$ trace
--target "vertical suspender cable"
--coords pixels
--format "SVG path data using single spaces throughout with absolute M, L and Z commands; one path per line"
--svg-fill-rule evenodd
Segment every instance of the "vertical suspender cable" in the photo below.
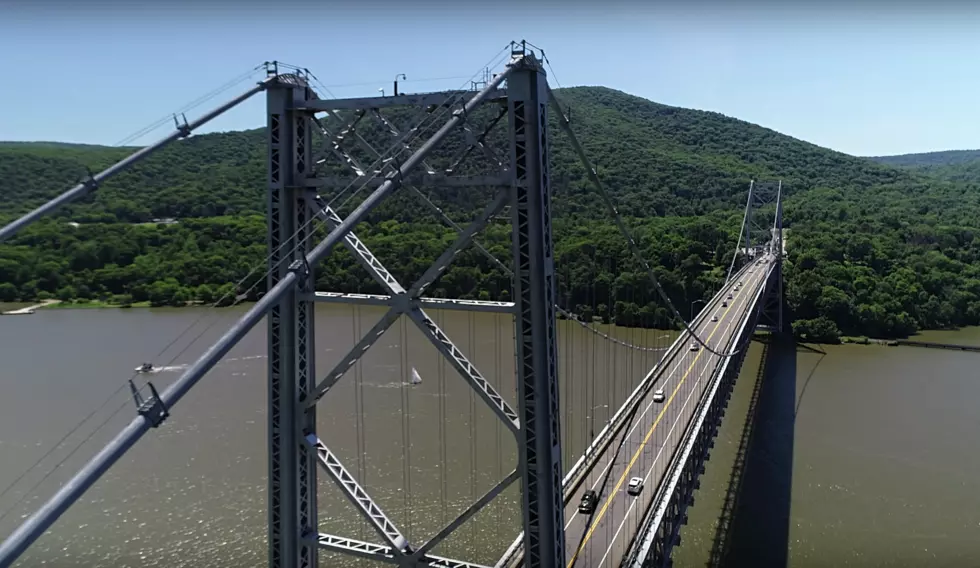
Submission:
M 574 424 L 572 419 L 574 374 L 573 370 L 574 366 L 571 359 L 572 350 L 568 349 L 569 329 L 564 320 L 559 319 L 557 323 L 559 344 L 561 346 L 559 355 L 561 362 L 559 370 L 559 378 L 561 391 L 569 394 L 561 398 L 560 404 L 564 411 L 564 416 L 561 424 L 562 458 L 564 463 L 570 463 L 571 456 L 575 455 L 578 449 L 573 443 L 572 429 Z M 562 277 L 558 285 L 558 289 L 565 300 L 561 303 L 566 310 L 573 311 L 570 301 L 570 284 L 568 267 L 562 264 L 561 269 Z
M 407 467 L 408 467 L 407 454 L 408 441 L 407 436 L 407 392 L 410 382 L 410 376 L 406 364 L 407 352 L 405 348 L 406 330 L 406 317 L 399 317 L 398 347 L 399 363 L 398 383 L 400 395 L 401 441 L 402 485 L 402 493 L 403 509 L 406 537 L 410 538 L 411 511 L 410 506 Z
M 363 422 L 363 400 L 361 364 L 360 358 L 355 362 L 353 390 L 354 398 L 355 429 L 358 478 L 362 484 L 366 483 L 365 478 L 365 456 Z M 354 304 L 351 308 L 352 336 L 352 347 L 357 344 L 361 336 L 360 323 L 360 304 Z M 366 522 L 363 518 L 359 518 L 359 538 L 363 539 L 366 527 Z
M 470 459 L 470 500 L 475 501 L 477 497 L 476 480 L 478 444 L 477 437 L 477 407 L 475 389 L 469 388 L 469 397 Z M 467 351 L 472 354 L 475 353 L 476 347 L 475 336 L 475 327 L 474 323 L 475 313 L 471 311 L 467 312 L 468 318 L 468 347 Z M 471 537 L 471 545 L 476 545 L 478 536 L 476 529 L 476 523 L 470 523 L 472 528 Z
M 501 323 L 500 313 L 495 313 L 493 317 L 494 329 L 494 379 L 495 387 L 498 393 L 506 392 L 503 385 L 501 369 L 503 362 L 502 352 Z M 503 479 L 502 433 L 503 426 L 500 420 L 495 420 L 495 442 L 494 446 L 496 458 L 496 479 Z M 494 500 L 496 517 L 495 528 L 495 540 L 500 540 L 500 533 L 502 522 L 502 508 L 505 502 L 499 498 Z
M 448 450 L 447 437 L 447 393 L 446 388 L 445 357 L 439 357 L 437 372 L 437 377 L 439 396 L 438 410 L 439 414 L 440 464 L 440 499 L 442 519 L 442 525 L 446 524 L 448 520 L 448 489 L 447 485 L 448 469 L 447 454 Z M 440 328 L 445 330 L 445 310 L 440 310 L 437 315 Z
M 414 486 L 412 477 L 413 469 L 412 448 L 413 444 L 412 429 L 412 397 L 416 387 L 405 388 L 406 412 L 406 450 L 407 454 L 406 461 L 406 481 L 408 489 L 408 493 L 406 498 L 408 503 L 408 509 L 410 512 L 414 510 Z M 403 339 L 406 367 L 410 372 L 410 381 L 414 379 L 413 367 L 408 357 L 411 352 L 410 341 L 411 335 L 407 320 L 404 316 L 401 320 L 405 321 L 405 331 Z M 414 534 L 413 527 L 413 521 L 410 519 L 408 523 L 408 537 L 411 539 Z

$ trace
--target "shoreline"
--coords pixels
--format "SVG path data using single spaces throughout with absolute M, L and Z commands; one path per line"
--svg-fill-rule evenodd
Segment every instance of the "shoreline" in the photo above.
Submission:
M 167 305 L 163 306 L 152 306 L 149 301 L 120 304 L 102 300 L 73 300 L 65 301 L 55 299 L 35 300 L 31 302 L 22 302 L 0 303 L 0 314 L 6 315 L 11 312 L 29 309 L 38 310 L 131 309 L 178 309 L 188 307 L 209 307 L 210 305 L 200 301 L 190 301 L 182 306 Z M 917 333 L 907 338 L 871 338 L 863 336 L 842 336 L 834 343 L 809 341 L 797 337 L 798 342 L 815 345 L 853 345 L 876 346 L 899 346 L 903 343 L 921 334 Z M 234 307 L 255 303 L 248 301 L 243 301 L 227 307 Z M 601 326 L 612 325 L 596 322 Z M 924 331 L 943 331 L 941 330 L 920 330 Z M 559 320 L 567 319 L 559 316 Z M 34 312 L 25 312 L 25 315 Z

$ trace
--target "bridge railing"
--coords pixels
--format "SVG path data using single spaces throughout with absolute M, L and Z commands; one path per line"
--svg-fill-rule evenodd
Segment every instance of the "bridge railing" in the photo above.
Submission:
M 695 448 L 699 433 L 705 427 L 705 423 L 721 384 L 734 359 L 741 359 L 741 353 L 735 357 L 726 357 L 713 373 L 711 383 L 706 394 L 701 400 L 686 429 L 683 441 L 672 457 L 665 476 L 666 482 L 661 484 L 628 550 L 623 565 L 632 568 L 641 568 L 648 565 L 647 560 L 653 551 L 654 545 L 672 501 L 684 497 L 676 495 L 682 476 Z M 745 335 L 746 331 L 753 333 L 749 325 L 757 320 L 763 296 L 769 286 L 774 272 L 774 262 L 766 262 L 767 273 L 756 293 L 737 332 L 728 342 L 726 349 L 734 349 Z M 679 509 L 675 511 L 680 518 L 684 515 L 687 505 L 682 498 Z M 668 540 L 676 539 L 679 524 L 667 536 Z M 666 546 L 668 550 L 674 543 L 669 541 Z M 757 262 L 746 266 L 758 265 Z
M 602 429 L 565 476 L 563 480 L 563 503 L 567 506 L 581 484 L 587 477 L 599 459 L 626 424 L 624 420 L 658 382 L 660 370 L 670 365 L 679 353 L 683 352 L 688 333 L 681 332 L 659 361 L 650 370 Z M 522 560 L 522 552 L 523 532 L 515 540 L 498 562 L 496 568 L 507 566 L 513 568 L 519 565 Z M 723 301 L 728 290 L 723 286 L 690 323 L 691 327 L 695 328 Z M 748 263 L 732 276 L 730 280 L 740 278 L 755 263 Z
M 624 425 L 623 419 L 644 397 L 656 383 L 659 370 L 670 364 L 683 349 L 687 333 L 680 333 L 660 360 L 651 369 L 640 383 L 628 397 L 587 448 L 563 479 L 566 506 L 572 494 L 577 490 L 578 486 L 594 466 L 595 461 L 605 450 Z M 723 287 L 705 306 L 699 314 L 690 322 L 692 327 L 699 326 L 715 306 L 724 299 L 727 290 Z M 732 277 L 738 279 L 750 265 L 746 265 Z

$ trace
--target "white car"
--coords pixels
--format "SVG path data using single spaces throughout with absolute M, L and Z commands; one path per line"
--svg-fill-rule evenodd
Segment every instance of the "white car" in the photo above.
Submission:
M 711 319 L 711 322 L 718 322 L 719 319 L 717 315 L 713 315 Z
M 692 342 L 690 346 L 690 351 L 694 352 L 699 350 L 699 346 L 697 342 Z
M 665 399 L 665 394 L 662 388 L 656 391 L 653 398 L 654 402 L 660 403 L 664 401 Z
M 638 495 L 643 489 L 643 479 L 639 477 L 634 477 L 630 479 L 627 489 L 627 494 L 634 496 Z

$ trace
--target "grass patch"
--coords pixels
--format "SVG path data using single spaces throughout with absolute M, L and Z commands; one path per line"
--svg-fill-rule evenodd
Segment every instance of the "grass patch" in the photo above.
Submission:
M 117 303 L 106 300 L 74 300 L 69 302 L 62 302 L 46 306 L 40 309 L 88 309 L 111 308 L 145 308 L 150 307 L 150 302 Z

